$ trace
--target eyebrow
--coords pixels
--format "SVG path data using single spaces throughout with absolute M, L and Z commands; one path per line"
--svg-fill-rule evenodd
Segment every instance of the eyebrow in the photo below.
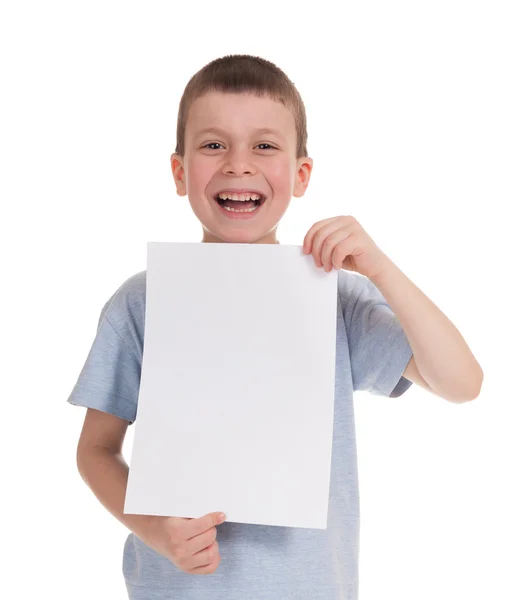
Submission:
M 228 132 L 220 128 L 214 127 L 209 128 L 205 128 L 198 131 L 195 135 L 201 135 L 207 133 L 217 133 L 225 135 L 228 135 Z M 266 133 L 270 133 L 278 136 L 284 139 L 284 137 L 281 132 L 275 129 L 269 128 L 259 128 L 252 131 L 257 134 Z

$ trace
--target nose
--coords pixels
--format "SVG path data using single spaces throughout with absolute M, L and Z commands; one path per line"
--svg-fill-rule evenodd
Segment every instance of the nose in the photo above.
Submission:
M 256 170 L 251 161 L 250 155 L 243 150 L 238 150 L 234 149 L 226 154 L 225 163 L 223 169 L 223 174 L 232 174 L 236 175 L 253 174 Z

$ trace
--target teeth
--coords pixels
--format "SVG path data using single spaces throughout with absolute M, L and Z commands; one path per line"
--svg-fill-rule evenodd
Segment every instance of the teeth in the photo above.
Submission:
M 258 207 L 259 206 L 255 206 L 251 208 L 247 209 L 236 209 L 224 206 L 222 208 L 225 210 L 232 212 L 242 212 L 249 213 L 255 211 Z
M 230 200 L 240 201 L 261 200 L 261 194 L 251 193 L 239 194 L 235 193 L 221 193 L 217 195 L 221 199 L 225 200 L 229 199 Z

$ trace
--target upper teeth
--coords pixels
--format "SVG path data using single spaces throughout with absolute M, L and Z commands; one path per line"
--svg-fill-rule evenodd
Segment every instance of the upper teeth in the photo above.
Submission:
M 238 194 L 236 193 L 221 193 L 217 195 L 221 199 L 225 200 L 230 199 L 228 200 L 242 201 L 257 200 L 261 199 L 261 194 L 251 193 Z

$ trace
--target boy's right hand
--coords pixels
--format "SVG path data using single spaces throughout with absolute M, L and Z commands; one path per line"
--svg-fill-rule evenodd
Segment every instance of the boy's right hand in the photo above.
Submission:
M 217 568 L 220 561 L 219 547 L 216 541 L 217 531 L 216 526 L 224 522 L 225 518 L 221 518 L 222 513 L 214 512 L 199 518 L 186 518 L 151 516 L 149 520 L 149 525 L 143 540 L 148 545 L 156 551 L 169 559 L 181 570 L 190 574 L 212 574 Z

